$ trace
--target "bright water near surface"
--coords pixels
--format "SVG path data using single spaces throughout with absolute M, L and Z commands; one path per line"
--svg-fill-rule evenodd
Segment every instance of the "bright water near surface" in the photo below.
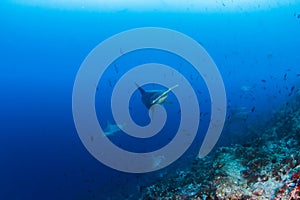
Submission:
M 72 5 L 51 3 L 47 4 L 36 1 L 0 1 L 0 89 L 1 93 L 0 118 L 0 176 L 0 199 L 124 199 L 128 198 L 137 199 L 142 188 L 150 185 L 161 179 L 165 174 L 172 173 L 189 165 L 196 157 L 209 124 L 211 101 L 204 80 L 187 61 L 171 53 L 153 49 L 145 49 L 129 53 L 114 61 L 105 72 L 97 87 L 102 89 L 97 90 L 95 98 L 95 107 L 100 125 L 105 128 L 108 122 L 114 123 L 110 108 L 110 98 L 113 88 L 120 77 L 133 67 L 141 64 L 157 62 L 170 66 L 181 72 L 194 88 L 200 104 L 201 119 L 197 136 L 188 151 L 178 160 L 168 167 L 159 171 L 143 174 L 130 174 L 112 169 L 102 164 L 88 152 L 77 135 L 72 113 L 72 91 L 76 75 L 83 61 L 93 48 L 106 39 L 125 30 L 144 27 L 159 27 L 171 29 L 187 35 L 202 45 L 216 63 L 224 82 L 227 98 L 227 115 L 225 125 L 218 145 L 228 145 L 243 142 L 250 132 L 267 122 L 275 111 L 288 103 L 290 99 L 300 95 L 300 4 L 293 1 L 282 3 L 259 3 L 249 7 L 248 3 L 232 6 L 232 1 L 211 1 L 216 6 L 206 5 L 184 5 L 168 10 L 167 6 L 146 5 L 147 9 L 122 5 L 115 9 L 111 6 L 104 7 L 86 3 Z M 163 147 L 174 137 L 180 121 L 180 107 L 173 93 L 169 93 L 168 104 L 164 105 L 169 116 L 164 127 L 159 134 L 147 140 L 130 137 L 121 132 L 108 136 L 113 143 L 126 150 L 136 152 L 149 152 Z M 140 94 L 137 89 L 130 101 L 131 115 L 137 124 L 146 126 L 149 122 L 148 111 L 142 103 Z M 146 89 L 167 89 L 159 84 L 142 86 Z

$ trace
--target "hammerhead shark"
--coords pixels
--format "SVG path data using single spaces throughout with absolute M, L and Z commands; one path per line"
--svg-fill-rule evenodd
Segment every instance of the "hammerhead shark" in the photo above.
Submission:
M 107 136 L 113 135 L 117 132 L 121 131 L 121 129 L 123 125 L 113 124 L 112 124 L 109 122 L 107 122 L 107 126 L 104 130 L 104 135 Z
M 142 101 L 143 103 L 147 108 L 148 109 L 152 108 L 150 107 L 156 104 L 162 104 L 166 103 L 166 98 L 168 97 L 168 93 L 170 92 L 177 87 L 178 87 L 178 84 L 177 84 L 170 88 L 166 90 L 145 90 L 142 88 L 136 83 L 135 83 L 142 96 Z

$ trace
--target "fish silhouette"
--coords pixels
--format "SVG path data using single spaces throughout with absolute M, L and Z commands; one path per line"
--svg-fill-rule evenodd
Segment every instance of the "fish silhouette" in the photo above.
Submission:
M 150 107 L 156 104 L 162 104 L 167 103 L 166 100 L 168 96 L 169 92 L 179 86 L 177 84 L 170 88 L 166 90 L 145 90 L 136 83 L 135 83 L 140 92 L 142 96 L 142 101 L 143 103 L 147 108 L 148 109 L 152 108 Z

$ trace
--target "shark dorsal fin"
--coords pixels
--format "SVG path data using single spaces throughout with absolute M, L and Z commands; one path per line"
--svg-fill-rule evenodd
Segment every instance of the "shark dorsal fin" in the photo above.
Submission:
M 143 96 L 143 93 L 144 95 L 146 91 L 142 88 L 136 83 L 135 84 Z

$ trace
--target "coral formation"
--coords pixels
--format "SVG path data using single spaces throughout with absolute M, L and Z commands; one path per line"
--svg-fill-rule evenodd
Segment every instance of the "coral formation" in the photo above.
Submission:
M 185 170 L 179 171 L 175 174 L 164 179 L 146 189 L 141 198 L 143 200 L 195 200 L 225 199 L 238 200 L 270 199 L 279 200 L 279 199 L 294 200 L 300 199 L 300 153 L 299 149 L 300 141 L 300 105 L 299 101 L 291 101 L 288 107 L 286 106 L 275 113 L 266 129 L 260 133 L 260 137 L 252 138 L 251 143 L 237 144 L 229 146 L 219 147 L 214 155 L 211 155 L 203 159 L 197 159 Z

